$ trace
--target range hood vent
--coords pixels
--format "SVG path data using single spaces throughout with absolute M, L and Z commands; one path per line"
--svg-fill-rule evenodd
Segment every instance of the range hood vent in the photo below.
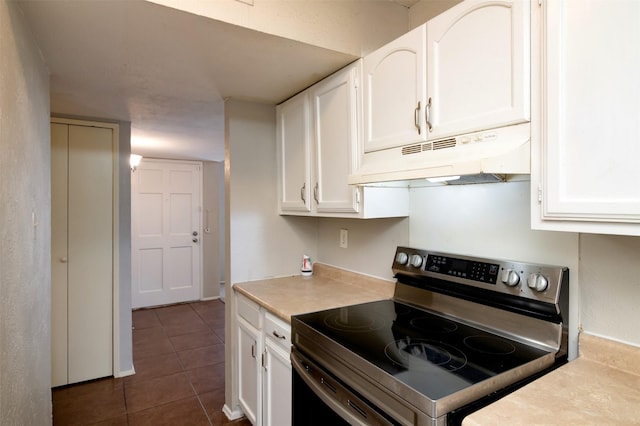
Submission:
M 350 184 L 364 185 L 369 184 L 449 176 L 463 176 L 482 175 L 483 179 L 489 177 L 501 177 L 492 181 L 501 181 L 504 175 L 521 174 L 530 174 L 530 124 L 529 122 L 427 142 L 393 147 L 367 152 L 362 155 L 360 165 L 356 173 L 349 176 L 348 180 Z M 475 183 L 475 178 L 462 179 L 456 184 Z
M 455 148 L 457 144 L 456 138 L 450 138 L 442 140 L 420 144 L 405 146 L 401 148 L 402 155 L 407 155 L 416 154 L 427 151 L 431 151 L 450 148 Z

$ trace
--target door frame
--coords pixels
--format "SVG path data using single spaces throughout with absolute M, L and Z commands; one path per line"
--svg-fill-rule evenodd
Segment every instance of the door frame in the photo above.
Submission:
M 200 201 L 197 213 L 198 219 L 198 229 L 200 240 L 198 247 L 200 261 L 199 267 L 198 300 L 203 300 L 204 290 L 204 279 L 203 275 L 204 271 L 203 247 L 204 229 L 203 217 L 204 203 L 204 166 L 202 161 L 194 160 L 168 159 L 159 158 L 143 157 L 142 161 L 149 163 L 177 163 L 195 165 L 200 168 L 199 201 Z M 131 189 L 131 212 L 130 210 L 132 231 L 131 234 L 131 278 L 129 286 L 132 299 L 133 297 L 133 258 L 135 254 L 133 250 L 133 240 L 135 237 L 133 231 L 133 198 L 135 195 Z M 133 178 L 129 183 L 133 190 Z
M 119 277 L 120 269 L 120 265 L 119 261 L 120 257 L 120 241 L 119 228 L 120 224 L 119 211 L 119 197 L 120 191 L 119 187 L 120 183 L 119 174 L 120 161 L 119 152 L 119 125 L 116 123 L 109 123 L 94 121 L 89 121 L 56 117 L 50 117 L 50 124 L 54 123 L 90 127 L 108 128 L 112 130 L 112 210 L 112 292 L 112 348 L 113 352 L 112 357 L 112 373 L 114 377 L 119 377 L 132 373 L 120 371 L 120 281 Z

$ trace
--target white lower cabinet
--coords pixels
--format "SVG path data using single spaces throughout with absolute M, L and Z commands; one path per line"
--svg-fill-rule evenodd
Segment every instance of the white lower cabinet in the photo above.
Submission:
M 259 378 L 261 370 L 261 356 L 262 350 L 261 345 L 262 341 L 261 336 L 261 331 L 249 324 L 242 318 L 238 318 L 238 354 L 239 382 L 239 401 L 243 411 L 246 416 L 253 425 L 261 424 L 261 415 L 260 410 L 262 396 Z
M 264 344 L 263 389 L 263 426 L 285 426 L 291 424 L 292 378 L 290 355 L 291 348 L 290 331 L 290 325 L 265 311 Z
M 241 294 L 236 293 L 238 340 L 239 400 L 241 408 L 248 419 L 255 426 L 263 425 L 284 426 L 291 424 L 291 397 L 290 326 Z

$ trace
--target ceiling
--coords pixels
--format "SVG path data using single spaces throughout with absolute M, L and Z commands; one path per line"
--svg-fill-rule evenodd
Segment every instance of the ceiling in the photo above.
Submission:
M 276 104 L 357 58 L 353 56 L 262 33 L 143 1 L 22 0 L 19 4 L 43 54 L 51 75 L 51 111 L 56 114 L 128 121 L 132 123 L 132 152 L 148 157 L 220 161 L 224 159 L 224 99 L 229 98 Z

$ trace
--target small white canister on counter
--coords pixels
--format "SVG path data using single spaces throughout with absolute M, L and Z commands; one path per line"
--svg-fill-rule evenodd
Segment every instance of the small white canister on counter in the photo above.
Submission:
M 309 256 L 305 255 L 303 255 L 302 263 L 301 268 L 301 275 L 304 276 L 311 276 L 313 272 L 313 265 L 311 260 Z

